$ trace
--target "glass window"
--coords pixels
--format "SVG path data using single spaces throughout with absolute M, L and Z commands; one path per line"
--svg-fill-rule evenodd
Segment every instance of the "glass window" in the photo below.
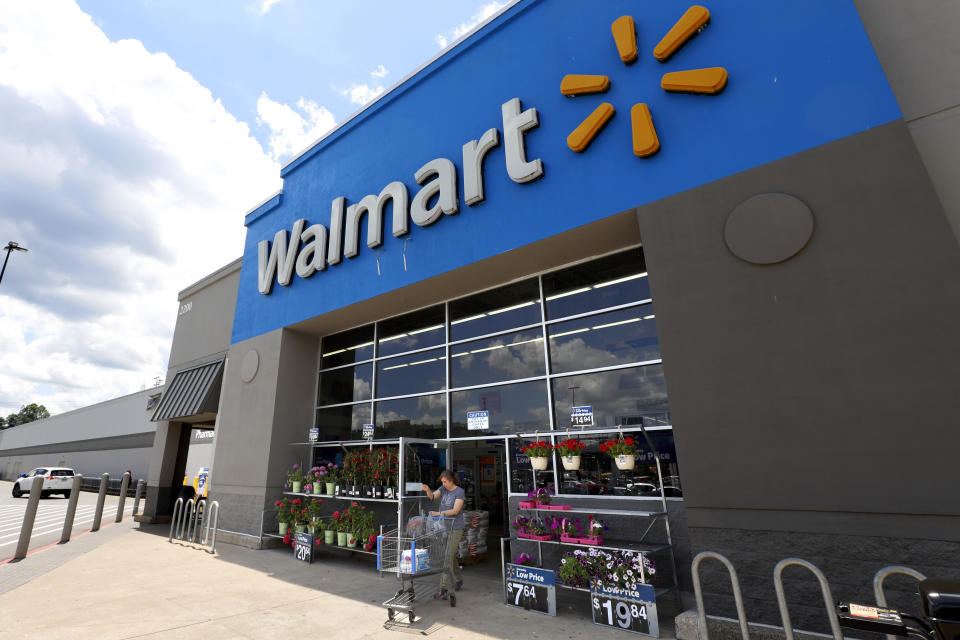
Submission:
M 548 327 L 552 373 L 559 373 L 659 359 L 660 355 L 653 305 L 641 306 L 553 324 Z
M 370 417 L 370 402 L 353 405 L 318 409 L 317 413 L 318 441 L 358 440 L 362 438 L 362 425 L 371 423 Z
M 549 431 L 549 416 L 546 410 L 547 405 L 546 386 L 545 381 L 532 381 L 516 384 L 451 392 L 451 437 L 460 437 L 510 434 L 524 432 Z M 489 411 L 488 421 L 489 430 L 468 430 L 467 412 Z
M 373 325 L 367 325 L 322 338 L 321 346 L 321 369 L 339 365 L 352 363 L 371 359 L 373 355 L 373 340 L 374 330 Z
M 547 487 L 554 490 L 554 479 L 552 467 L 555 459 L 551 458 L 546 470 L 540 471 L 534 471 L 529 459 L 520 449 L 533 441 L 529 439 L 511 438 L 508 442 L 508 454 L 510 458 L 510 492 L 526 494 L 534 489 L 534 474 L 536 474 L 536 488 Z M 541 438 L 549 442 L 549 436 Z
M 373 363 L 367 363 L 351 367 L 349 366 L 321 372 L 320 377 L 318 401 L 319 405 L 336 404 L 355 401 L 368 400 L 372 397 L 372 381 Z
M 647 366 L 556 378 L 552 380 L 552 388 L 556 429 L 566 430 L 571 425 L 570 412 L 572 406 L 590 406 L 593 410 L 593 427 L 614 427 L 642 422 L 645 428 L 670 424 L 666 389 L 662 365 Z
M 376 402 L 376 425 L 375 438 L 395 438 L 399 436 L 433 438 L 446 438 L 446 402 L 444 393 Z
M 553 319 L 651 298 L 646 269 L 641 248 L 631 250 L 565 269 L 543 276 L 543 286 L 548 318 Z
M 380 322 L 378 326 L 378 356 L 382 357 L 426 347 L 443 344 L 445 337 L 445 312 L 442 304 L 432 307 Z
M 608 440 L 616 440 L 620 437 L 616 431 L 608 434 L 574 437 L 586 445 L 581 457 L 579 470 L 565 470 L 562 464 L 557 467 L 560 480 L 559 494 L 638 496 L 650 496 L 659 497 L 661 489 L 657 472 L 655 455 L 642 434 L 636 432 L 623 434 L 633 439 L 638 450 L 633 470 L 619 470 L 612 457 L 600 449 L 601 444 Z M 682 493 L 672 429 L 647 431 L 650 438 L 659 455 L 663 480 L 663 487 L 666 497 L 682 497 Z
M 541 322 L 541 314 L 538 281 L 534 278 L 450 302 L 449 307 L 451 324 L 450 339 L 454 341 L 497 332 Z
M 445 389 L 446 372 L 445 367 L 446 360 L 445 350 L 441 348 L 378 361 L 377 366 L 377 397 L 388 397 Z
M 545 370 L 542 329 L 538 328 L 532 330 L 499 336 L 451 346 L 451 384 L 454 388 L 543 375 Z

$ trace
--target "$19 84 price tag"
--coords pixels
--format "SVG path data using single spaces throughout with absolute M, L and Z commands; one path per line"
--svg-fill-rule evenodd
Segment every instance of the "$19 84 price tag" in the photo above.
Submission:
M 650 629 L 646 603 L 629 602 L 615 599 L 600 595 L 592 595 L 592 603 L 593 619 L 595 623 L 649 635 Z

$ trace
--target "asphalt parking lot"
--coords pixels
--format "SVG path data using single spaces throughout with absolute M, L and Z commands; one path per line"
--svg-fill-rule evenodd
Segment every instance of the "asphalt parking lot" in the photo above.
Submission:
M 11 558 L 15 552 L 29 495 L 18 498 L 12 497 L 12 482 L 0 481 L 0 562 Z M 36 549 L 59 541 L 64 523 L 68 500 L 59 495 L 43 498 L 39 503 L 29 549 Z M 79 535 L 90 530 L 94 517 L 98 494 L 89 492 L 80 492 L 73 527 L 72 536 Z M 102 526 L 115 520 L 118 504 L 118 497 L 107 495 L 103 509 Z M 133 499 L 128 497 L 124 506 L 124 517 L 132 515 Z

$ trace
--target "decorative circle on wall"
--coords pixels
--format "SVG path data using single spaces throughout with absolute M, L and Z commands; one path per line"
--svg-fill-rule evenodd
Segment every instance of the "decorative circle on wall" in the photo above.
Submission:
M 246 353 L 241 362 L 240 374 L 241 380 L 245 383 L 251 382 L 255 377 L 257 373 L 259 365 L 259 353 L 254 349 L 252 349 Z
M 814 215 L 807 205 L 795 197 L 781 193 L 767 193 L 754 196 L 742 202 L 729 213 L 725 225 L 724 234 L 725 242 L 730 251 L 740 259 L 755 264 L 773 264 L 785 261 L 798 254 L 808 244 L 814 229 Z

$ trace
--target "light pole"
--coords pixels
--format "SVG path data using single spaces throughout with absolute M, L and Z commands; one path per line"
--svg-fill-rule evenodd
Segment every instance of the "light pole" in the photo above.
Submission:
M 0 269 L 0 282 L 2 282 L 2 278 L 6 268 L 10 255 L 11 251 L 18 251 L 27 252 L 28 248 L 22 247 L 17 243 L 10 240 L 7 245 L 3 248 L 6 252 L 6 256 L 4 260 L 2 269 Z

